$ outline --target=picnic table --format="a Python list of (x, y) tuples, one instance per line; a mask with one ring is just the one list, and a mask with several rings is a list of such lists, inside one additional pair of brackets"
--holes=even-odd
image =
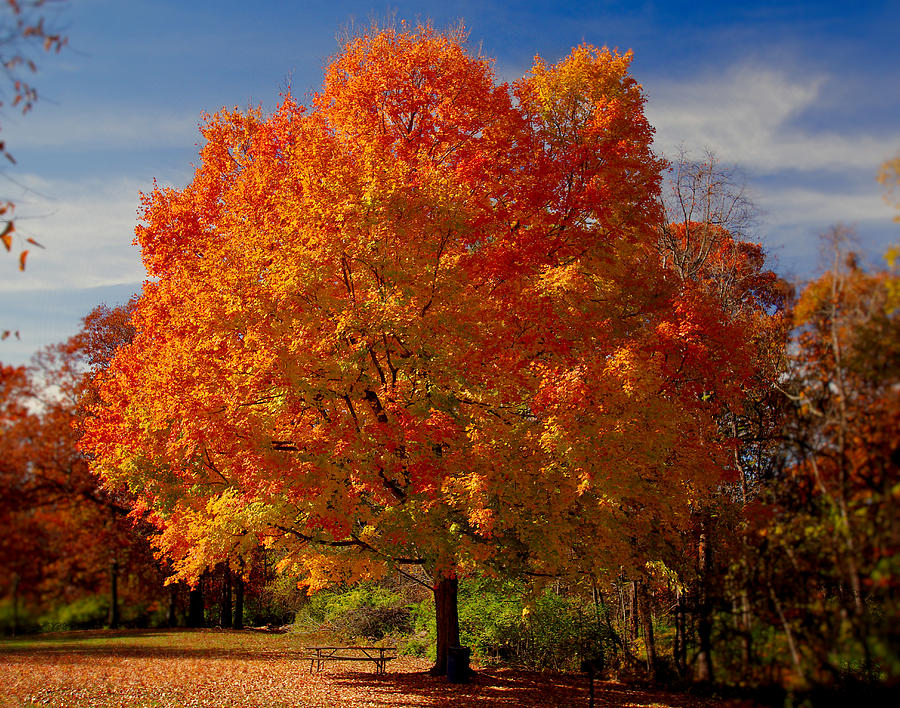
[(315, 654), (308, 657), (311, 661), (310, 672), (315, 668), (317, 672), (322, 670), (323, 666), (330, 661), (369, 661), (375, 664), (375, 673), (385, 673), (387, 662), (396, 658), (396, 647), (356, 646), (312, 646), (305, 649)]

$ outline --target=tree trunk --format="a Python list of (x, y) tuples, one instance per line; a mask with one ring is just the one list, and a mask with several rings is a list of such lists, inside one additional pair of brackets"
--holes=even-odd
[(776, 594), (771, 581), (769, 581), (768, 586), (770, 598), (782, 624), (787, 642), (792, 661), (799, 677), (805, 681), (805, 675), (796, 644), (793, 633), (785, 615), (781, 604)]
[(657, 662), (655, 639), (652, 622), (652, 616), (649, 604), (649, 599), (641, 584), (636, 584), (635, 591), (638, 596), (637, 601), (638, 607), (641, 615), (640, 620), (643, 627), (643, 634), (645, 646), (647, 667), (649, 675), (654, 678), (656, 674)]
[(110, 629), (117, 629), (119, 625), (119, 612), (117, 592), (118, 576), (118, 562), (117, 558), (113, 557), (110, 563), (110, 589), (108, 618), (107, 623)]
[(436, 612), (436, 620), (437, 648), (435, 665), (431, 670), (432, 675), (446, 675), (448, 648), (459, 645), (459, 626), (457, 602), (458, 598), (458, 580), (455, 576), (450, 578), (440, 578), (433, 587)]
[(630, 619), (631, 628), (630, 632), (633, 639), (637, 640), (641, 635), (639, 618), (637, 581), (631, 581), (629, 589), (629, 597)]
[(232, 620), (232, 628), (238, 630), (243, 629), (244, 584), (243, 577), (239, 573), (234, 580), (235, 602)]
[(189, 594), (189, 604), (187, 624), (188, 627), (199, 628), (204, 626), (204, 601), (202, 585), (202, 578), (197, 581), (196, 586), (191, 588)]
[(675, 634), (673, 648), (673, 659), (679, 676), (683, 678), (685, 676), (687, 668), (686, 631), (686, 620), (684, 591), (680, 588), (676, 588), (675, 625)]
[(223, 568), (222, 591), (222, 595), (220, 625), (223, 628), (232, 628), (232, 587), (230, 566), (226, 563)]
[(177, 625), (177, 619), (176, 615), (178, 592), (178, 585), (173, 584), (169, 586), (169, 598), (167, 614), (167, 624), (171, 629)]
[(19, 629), (18, 612), (18, 591), (20, 579), (19, 573), (14, 573), (12, 583), (12, 636), (16, 637)]
[(749, 596), (748, 592), (745, 587), (741, 592), (740, 598), (741, 606), (742, 657), (742, 661), (747, 671), (753, 664), (752, 631), (752, 617)]
[(698, 546), (699, 568), (699, 580), (697, 612), (697, 629), (699, 648), (697, 659), (697, 680), (704, 683), (711, 683), (714, 679), (711, 653), (712, 611), (708, 587), (711, 562), (706, 533), (701, 533)]

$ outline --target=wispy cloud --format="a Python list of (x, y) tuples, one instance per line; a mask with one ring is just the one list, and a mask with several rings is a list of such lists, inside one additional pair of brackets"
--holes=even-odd
[(193, 112), (172, 113), (155, 108), (151, 110), (124, 106), (61, 107), (44, 105), (26, 116), (11, 116), (3, 122), (4, 139), (13, 151), (21, 149), (55, 149), (78, 150), (101, 149), (153, 149), (192, 146), (202, 139), (199, 132), (200, 116)]
[(779, 69), (756, 65), (738, 65), (717, 76), (693, 77), (682, 82), (648, 82), (647, 116), (657, 129), (656, 146), (664, 153), (671, 153), (679, 144), (694, 149), (710, 147), (722, 160), (764, 173), (787, 170), (831, 170), (864, 169), (874, 172), (900, 138), (900, 131), (887, 135), (873, 135), (829, 132), (816, 130), (810, 118), (815, 116), (820, 99), (830, 80), (826, 75), (796, 76)]
[(0, 292), (89, 288), (137, 282), (145, 277), (137, 248), (131, 245), (134, 227), (137, 221), (138, 193), (149, 186), (129, 179), (49, 180), (25, 174), (17, 180), (24, 188), (18, 196), (13, 195), (17, 204), (17, 234), (20, 239), (31, 237), (46, 246), (44, 251), (20, 242), (19, 247), (32, 249), (25, 274), (17, 272), (17, 259), (10, 257), (0, 258)]

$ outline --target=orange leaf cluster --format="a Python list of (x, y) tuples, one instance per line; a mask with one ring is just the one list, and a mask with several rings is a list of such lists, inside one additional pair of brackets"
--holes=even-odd
[[(496, 82), (488, 61), (465, 52), (462, 33), (407, 28), (376, 31), (352, 40), (326, 69), (323, 87), (306, 108), (287, 96), (273, 115), (227, 109), (207, 118), (200, 167), (186, 189), (157, 189), (143, 197), (144, 219), (136, 235), (149, 276), (132, 321), (137, 334), (98, 378), (98, 397), (83, 446), (109, 484), (127, 484), (157, 516), (164, 550), (180, 558), (183, 577), (194, 577), (205, 565), (239, 556), (257, 542), (282, 549), (284, 568), (314, 574), (323, 549), (335, 554), (363, 551), (375, 560), (424, 563), (440, 574), (470, 567), (556, 571), (571, 565), (573, 539), (601, 538), (590, 559), (602, 550), (619, 562), (644, 562), (632, 539), (683, 527), (697, 495), (721, 478), (727, 451), (717, 436), (715, 412), (753, 378), (751, 319), (737, 320), (703, 286), (679, 281), (657, 252), (661, 161), (653, 155), (641, 88), (628, 74), (630, 56), (582, 45), (555, 66), (538, 59), (529, 75), (511, 85)], [(755, 254), (728, 254), (740, 270)]]

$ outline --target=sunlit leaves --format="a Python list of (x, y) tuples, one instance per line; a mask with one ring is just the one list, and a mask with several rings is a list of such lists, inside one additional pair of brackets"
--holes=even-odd
[(561, 572), (571, 567), (573, 538), (599, 538), (585, 565), (644, 563), (651, 546), (633, 543), (663, 526), (678, 534), (694, 501), (723, 471), (713, 414), (747, 377), (746, 322), (723, 325), (723, 306), (710, 292), (678, 283), (657, 252), (661, 161), (654, 156), (640, 88), (628, 74), (631, 56), (584, 46), (554, 66), (538, 59), (532, 72), (512, 86), (497, 83), (487, 60), (467, 54), (461, 33), (402, 27), (352, 38), (326, 69), (323, 90), (304, 108), (288, 96), (270, 117), (255, 111), (224, 110), (207, 118), (199, 169), (184, 190), (158, 189), (143, 197), (144, 217), (136, 235), (150, 276), (131, 320), (136, 335), (97, 379), (100, 397), (87, 424), (86, 448), (107, 481), (130, 486), (163, 531), (159, 543), (189, 580), (207, 565), (242, 556), (257, 541), (282, 554), (285, 572), (305, 573), (313, 587), (335, 577), (375, 572), (375, 564), (401, 559), (426, 564), (436, 575), (477, 568)]

